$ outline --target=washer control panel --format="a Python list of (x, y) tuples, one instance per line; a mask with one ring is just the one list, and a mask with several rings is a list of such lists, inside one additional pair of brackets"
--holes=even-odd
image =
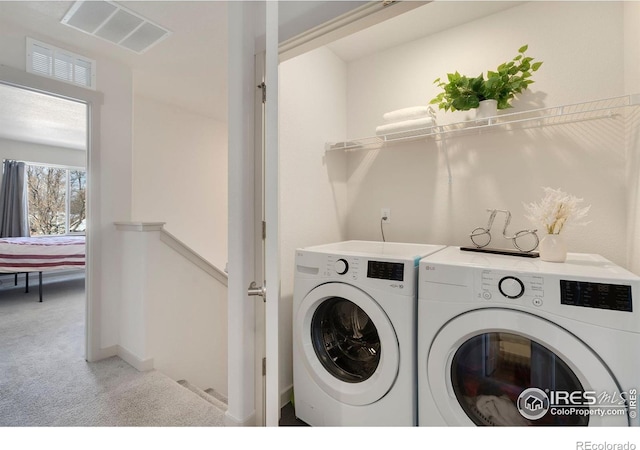
[(347, 260), (342, 258), (339, 259), (334, 262), (334, 268), (336, 273), (339, 275), (343, 275), (347, 273), (349, 269), (349, 264)]
[(351, 280), (358, 280), (360, 271), (361, 259), (356, 257), (350, 257), (328, 256), (326, 259), (326, 265), (322, 275), (325, 277), (332, 277), (336, 275), (344, 276)]
[(512, 302), (539, 307), (543, 305), (544, 301), (544, 277), (530, 274), (516, 274), (492, 270), (483, 270), (478, 273), (476, 284), (476, 298), (483, 301)]
[[(355, 283), (366, 283), (371, 286), (391, 292), (411, 294), (416, 288), (417, 267), (408, 262), (393, 260), (376, 259), (347, 255), (321, 255), (322, 263), (318, 271), (318, 275), (323, 278)], [(297, 270), (305, 270), (300, 265)]]
[(519, 278), (512, 276), (507, 276), (499, 280), (498, 284), (498, 288), (500, 293), (507, 298), (514, 299), (521, 297), (524, 293), (525, 289), (524, 284)]

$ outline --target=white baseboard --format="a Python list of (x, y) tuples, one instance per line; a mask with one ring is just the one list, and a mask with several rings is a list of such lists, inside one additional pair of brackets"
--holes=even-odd
[(243, 420), (237, 418), (231, 415), (226, 410), (225, 415), (225, 426), (232, 427), (250, 427), (255, 426), (256, 418), (254, 412), (249, 416)]
[(106, 348), (101, 348), (94, 352), (92, 352), (92, 357), (87, 360), (90, 362), (94, 362), (109, 358), (117, 355), (117, 344)]
[(154, 369), (154, 362), (153, 358), (148, 358), (144, 360), (141, 359), (123, 347), (117, 344), (117, 355), (126, 362), (138, 370), (142, 372)]

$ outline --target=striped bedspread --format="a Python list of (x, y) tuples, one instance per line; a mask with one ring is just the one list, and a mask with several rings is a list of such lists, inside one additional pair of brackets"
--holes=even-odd
[(37, 237), (0, 238), (0, 272), (38, 272), (62, 269), (85, 268), (85, 236), (39, 236)]

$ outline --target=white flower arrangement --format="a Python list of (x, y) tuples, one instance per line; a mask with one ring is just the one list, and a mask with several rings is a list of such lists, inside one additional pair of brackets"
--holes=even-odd
[(527, 213), (526, 218), (536, 224), (544, 227), (548, 234), (559, 234), (568, 222), (578, 225), (585, 225), (588, 223), (583, 220), (589, 211), (591, 205), (580, 208), (579, 205), (584, 200), (557, 189), (553, 189), (549, 187), (544, 187), (545, 196), (540, 203), (523, 204)]

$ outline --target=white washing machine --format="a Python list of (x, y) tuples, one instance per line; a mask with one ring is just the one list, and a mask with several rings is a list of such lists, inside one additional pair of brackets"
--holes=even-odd
[(347, 241), (296, 250), (293, 307), (293, 357), (295, 410), (297, 418), (313, 426), (417, 426), (417, 389), (415, 359), (416, 335), (417, 267), (421, 258), (444, 248), (444, 246), (360, 241)]
[(536, 259), (461, 251), (458, 247), (450, 247), (422, 260), (419, 268), (418, 344), (419, 426), (461, 426), (488, 425), (639, 426), (637, 396), (640, 382), (640, 278), (598, 255), (586, 254), (569, 254), (566, 263), (551, 263)]

